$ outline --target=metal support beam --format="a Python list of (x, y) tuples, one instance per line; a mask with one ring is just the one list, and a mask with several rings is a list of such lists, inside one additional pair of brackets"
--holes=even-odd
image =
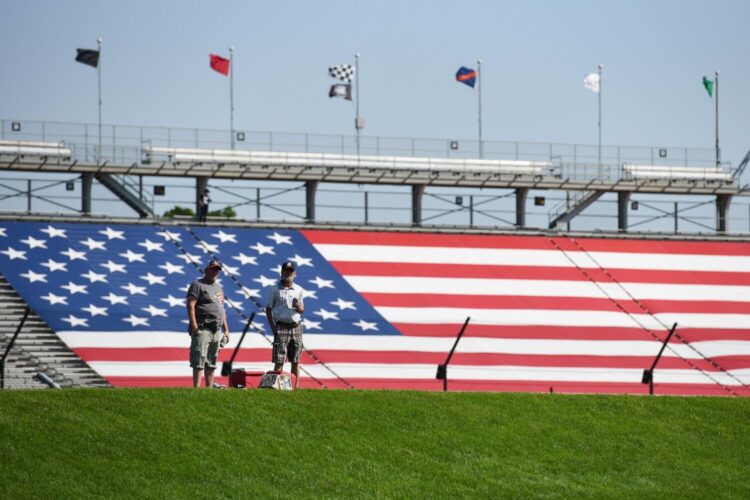
[(412, 186), (412, 224), (417, 226), (421, 225), (422, 219), (422, 199), (426, 186), (422, 184), (416, 184)]
[(529, 188), (518, 188), (515, 190), (516, 202), (516, 227), (520, 228), (525, 227), (526, 223), (526, 214), (525, 209)]
[(196, 182), (195, 205), (195, 212), (198, 216), (200, 213), (200, 200), (204, 190), (208, 188), (208, 177), (202, 176), (200, 177), (196, 177)]
[(85, 172), (81, 174), (82, 198), (81, 213), (91, 213), (91, 194), (94, 176), (94, 173), (89, 172)]
[(623, 232), (627, 231), (628, 225), (628, 211), (631, 193), (632, 192), (618, 192), (618, 230)]
[(722, 233), (728, 231), (728, 212), (732, 197), (732, 195), (726, 194), (721, 194), (716, 196), (716, 231)]
[(317, 189), (319, 181), (315, 180), (310, 180), (305, 182), (306, 198), (306, 220), (310, 222), (315, 221), (315, 201)]

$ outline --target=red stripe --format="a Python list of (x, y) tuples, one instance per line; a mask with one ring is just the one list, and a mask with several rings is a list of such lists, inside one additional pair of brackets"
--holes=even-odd
[[(546, 236), (467, 235), (428, 233), (405, 233), (368, 231), (356, 232), (352, 231), (304, 230), (300, 232), (313, 244), (386, 245), (429, 247), (490, 248), (552, 250), (557, 249)], [(588, 238), (567, 238), (554, 236), (553, 240), (565, 250), (575, 251), (579, 250), (577, 243), (587, 251), (638, 253), (677, 254), (723, 255), (750, 256), (750, 243), (719, 241), (686, 241)]]
[(628, 269), (609, 270), (609, 275), (599, 268), (585, 268), (586, 274), (574, 267), (514, 266), (500, 266), (465, 264), (428, 264), (368, 262), (329, 261), (338, 272), (345, 276), (434, 277), (447, 278), (468, 278), (491, 279), (578, 281), (589, 281), (589, 277), (597, 282), (611, 283), (613, 278), (620, 283), (706, 284), (725, 285), (750, 285), (750, 273), (728, 272), (674, 271)]
[[(569, 241), (575, 241), (587, 251), (639, 253), (684, 254), (750, 256), (750, 243), (744, 242), (712, 241), (685, 241), (663, 240), (613, 239), (589, 238), (570, 238)], [(556, 237), (555, 242), (560, 240)]]
[[(647, 368), (653, 361), (653, 356), (600, 356), (578, 355), (545, 355), (456, 352), (451, 361), (455, 365), (478, 366), (499, 366), (603, 368)], [(320, 349), (314, 351), (315, 356), (324, 363), (412, 364), (443, 364), (448, 353), (442, 352), (389, 351), (329, 350)], [(168, 348), (138, 349), (86, 348), (75, 351), (86, 362), (145, 362), (188, 361), (188, 350)], [(663, 357), (658, 365), (660, 369), (698, 369), (710, 372), (721, 371), (717, 367), (702, 359), (686, 361), (680, 358)], [(234, 367), (241, 367), (243, 363), (270, 363), (270, 349), (241, 349), (234, 363)], [(724, 370), (745, 369), (750, 367), (750, 356), (724, 356), (713, 358)], [(306, 352), (301, 359), (303, 367), (317, 364)], [(231, 353), (223, 353), (221, 361), (228, 361)]]
[(505, 310), (520, 309), (545, 310), (566, 310), (620, 312), (625, 311), (631, 314), (664, 313), (750, 314), (750, 302), (692, 301), (646, 300), (640, 301), (645, 310), (632, 300), (613, 300), (605, 298), (516, 296), (455, 295), (436, 293), (431, 294), (361, 293), (362, 297), (375, 307), (431, 308), (438, 307)]
[(686, 329), (678, 328), (677, 332), (681, 338), (685, 339), (686, 342), (708, 341), (715, 340), (748, 341), (750, 341), (750, 329)]
[[(497, 381), (449, 380), (447, 388), (451, 391), (519, 392), (602, 394), (648, 394), (648, 385), (634, 383), (616, 383), (560, 382)], [(421, 380), (385, 379), (371, 379), (349, 379), (348, 382), (358, 389), (377, 389), (439, 391), (443, 391), (443, 381), (430, 379)], [(169, 387), (192, 386), (192, 379), (187, 376), (158, 378), (144, 377), (111, 377), (107, 380), (113, 385), (120, 387)], [(729, 396), (733, 394), (718, 385), (655, 384), (655, 395), (692, 395)], [(312, 389), (322, 387), (312, 380), (303, 377), (300, 381), (300, 388)], [(742, 396), (750, 396), (748, 389), (741, 387), (732, 387), (733, 392)], [(325, 380), (325, 384), (330, 388), (344, 388), (345, 386), (332, 380)], [(227, 385), (227, 378), (217, 377), (218, 382)]]
[(503, 248), (514, 249), (556, 250), (554, 246), (545, 238), (529, 236), (500, 236), (478, 235), (450, 235), (430, 233), (359, 232), (343, 231), (309, 230), (299, 231), (313, 244), (383, 245), (402, 246), (431, 247)]
[[(456, 352), (451, 359), (451, 364), (466, 366), (507, 366), (530, 367), (572, 368), (644, 369), (650, 367), (653, 362), (654, 356), (599, 356), (577, 355), (540, 355), (489, 353), (468, 353)], [(315, 350), (317, 357), (324, 363), (412, 364), (443, 364), (448, 353), (417, 352), (409, 351), (357, 351)], [(750, 368), (750, 356), (729, 356), (714, 358), (721, 368), (717, 367), (706, 360), (700, 359), (687, 361), (677, 357), (662, 357), (657, 369), (679, 369), (684, 370), (697, 369), (708, 372), (716, 372), (728, 370)]]
[[(635, 328), (611, 327), (604, 328), (599, 327), (520, 325), (479, 325), (469, 323), (464, 336), (494, 338), (592, 340), (654, 340), (653, 336), (643, 329)], [(686, 329), (678, 328), (678, 334), (690, 342), (716, 340), (731, 340), (750, 341), (750, 329)], [(457, 323), (435, 324), (423, 324), (393, 323), (392, 325), (403, 335), (427, 337), (456, 337), (462, 325)], [(655, 335), (662, 340), (666, 337), (666, 331), (653, 331)]]

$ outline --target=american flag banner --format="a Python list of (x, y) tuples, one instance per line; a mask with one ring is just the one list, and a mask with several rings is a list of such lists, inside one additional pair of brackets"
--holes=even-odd
[(262, 311), (269, 287), (279, 278), (279, 266), (285, 259), (297, 262), (297, 283), (305, 289), (304, 342), (309, 352), (302, 356), (302, 387), (341, 387), (439, 390), (443, 382), (435, 379), (437, 365), (444, 362), (466, 317), (472, 318), (447, 370), (451, 390), (647, 393), (640, 376), (652, 362), (673, 322), (679, 325), (654, 374), (657, 394), (750, 395), (750, 243), (524, 236), (197, 227), (4, 222), (0, 224), (0, 272), (71, 349), (112, 384), (121, 386), (190, 385), (185, 291), (212, 255), (224, 262), (222, 282), (232, 339), (219, 358), (227, 361), (250, 314), (261, 311), (233, 365), (250, 369), (270, 370), (271, 345)]

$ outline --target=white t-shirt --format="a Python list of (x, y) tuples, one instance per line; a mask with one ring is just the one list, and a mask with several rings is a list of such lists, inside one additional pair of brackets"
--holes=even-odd
[(301, 315), (294, 309), (293, 304), (295, 298), (301, 306), (303, 304), (303, 288), (295, 283), (289, 288), (283, 288), (279, 281), (270, 289), (267, 301), (267, 307), (271, 308), (273, 318), (275, 322), (290, 323), (299, 323), (301, 320)]

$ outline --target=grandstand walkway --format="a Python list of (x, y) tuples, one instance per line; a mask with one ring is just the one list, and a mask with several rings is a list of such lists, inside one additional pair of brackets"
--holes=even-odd
[[(32, 311), (18, 336), (6, 362), (5, 387), (22, 389), (47, 388), (35, 375), (39, 372), (45, 373), (62, 387), (106, 387), (110, 385), (66, 346), (63, 342), (36, 313)], [(4, 352), (23, 317), (26, 304), (4, 277), (0, 275), (0, 341), (0, 350)]]

